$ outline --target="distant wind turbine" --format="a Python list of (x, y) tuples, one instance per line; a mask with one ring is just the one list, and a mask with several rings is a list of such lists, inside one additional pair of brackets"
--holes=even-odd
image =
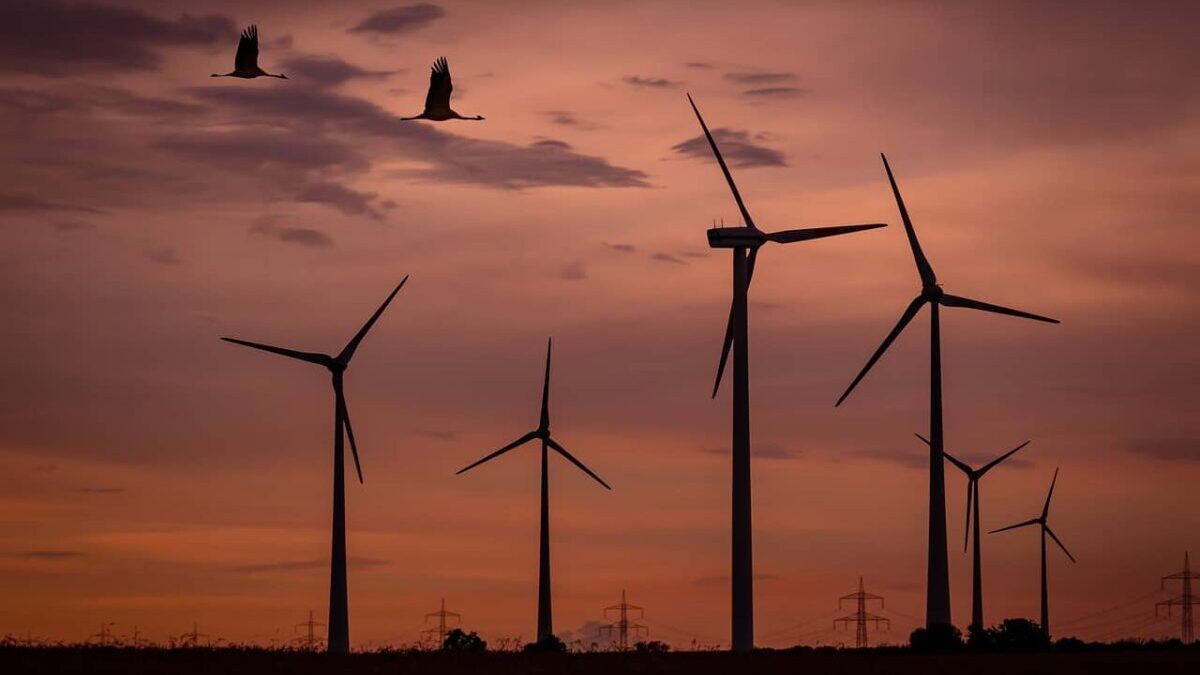
[(610, 486), (571, 454), (550, 435), (549, 394), (551, 353), (552, 342), (548, 339), (545, 373), (540, 418), (538, 427), (505, 446), (456, 472), (456, 476), (487, 462), (531, 441), (541, 440), (541, 492), (539, 576), (537, 638), (539, 644), (553, 636), (550, 567), (549, 531), (548, 472), (548, 449), (553, 449), (605, 488), (611, 490)]
[(1052, 323), (1060, 323), (1055, 319), (949, 294), (944, 292), (931, 266), (922, 251), (913, 226), (885, 155), (881, 155), (904, 226), (907, 237), (922, 283), (921, 292), (910, 303), (895, 326), (834, 405), (840, 406), (875, 363), (926, 303), (931, 309), (930, 408), (930, 494), (928, 549), (926, 627), (951, 624), (944, 479), (940, 333), (939, 306), (967, 308)]
[(349, 652), (349, 635), (346, 554), (344, 457), (344, 434), (349, 440), (359, 482), (363, 481), (361, 467), (343, 390), (343, 376), (358, 346), (407, 280), (405, 276), (376, 311), (336, 357), (320, 353), (304, 352), (227, 337), (221, 340), (323, 366), (331, 372), (334, 395), (334, 460), (332, 544), (327, 650), (336, 653)]
[(235, 77), (249, 79), (266, 76), (282, 79), (289, 79), (283, 74), (271, 74), (261, 69), (258, 65), (259, 44), (258, 33), (256, 25), (250, 25), (241, 34), (235, 58), (235, 69), (227, 74), (212, 73), (211, 77)]
[(1054, 533), (1047, 522), (1050, 505), (1058, 473), (1057, 467), (1055, 472), (1041, 515), (1035, 518), (989, 532), (994, 533), (1035, 525), (1040, 525), (1041, 531), (1041, 627), (1045, 636), (1049, 639), (1050, 635), (1048, 601), (1047, 563), (1046, 552), (1046, 538), (1047, 534), (1063, 551), (1073, 563), (1077, 562), (1072, 555)]
[(483, 115), (464, 116), (453, 110), (450, 106), (450, 99), (453, 89), (451, 76), (447, 61), (444, 56), (435, 61), (431, 69), (430, 82), (423, 112), (416, 116), (399, 118), (404, 121), (421, 119), (433, 121), (443, 121), (455, 119), (466, 120), (484, 120)]
[(884, 227), (885, 224), (852, 225), (767, 232), (757, 229), (746, 207), (729, 169), (690, 94), (688, 99), (729, 186), (745, 223), (744, 227), (715, 227), (707, 232), (710, 247), (733, 249), (733, 299), (712, 396), (716, 396), (731, 346), (734, 346), (734, 377), (732, 440), (732, 587), (731, 645), (734, 651), (753, 650), (753, 586), (751, 500), (748, 356), (747, 336), (748, 330), (747, 295), (759, 249), (766, 242), (792, 243)]
[[(980, 500), (979, 491), (979, 482), (986, 473), (1013, 455), (1032, 441), (1026, 441), (978, 469), (973, 468), (946, 452), (944, 456), (963, 472), (967, 478), (966, 514), (964, 536), (964, 551), (967, 550), (968, 538), (973, 531), (973, 595), (971, 627), (984, 627), (981, 570)], [(914, 434), (928, 445), (930, 441), (919, 434)], [(974, 522), (972, 527), (972, 509), (974, 513)]]

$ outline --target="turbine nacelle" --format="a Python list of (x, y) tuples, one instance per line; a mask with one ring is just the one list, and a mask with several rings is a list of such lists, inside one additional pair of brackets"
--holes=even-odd
[(748, 227), (719, 227), (709, 229), (706, 234), (711, 248), (756, 248), (767, 241), (766, 234), (756, 228)]

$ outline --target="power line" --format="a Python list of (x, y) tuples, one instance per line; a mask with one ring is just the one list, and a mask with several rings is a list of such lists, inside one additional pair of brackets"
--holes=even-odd
[(1163, 577), (1161, 582), (1164, 590), (1167, 580), (1182, 582), (1182, 595), (1156, 604), (1155, 609), (1155, 615), (1158, 616), (1160, 607), (1166, 607), (1169, 617), (1174, 607), (1181, 607), (1181, 639), (1184, 644), (1190, 644), (1194, 641), (1193, 624), (1193, 606), (1199, 604), (1192, 592), (1192, 587), (1191, 583), (1193, 579), (1200, 579), (1200, 574), (1191, 573), (1188, 554), (1185, 551), (1184, 567), (1182, 572)]
[(439, 611), (427, 614), (425, 615), (426, 624), (430, 618), (438, 617), (438, 625), (434, 628), (421, 631), (421, 641), (424, 642), (437, 636), (437, 648), (440, 649), (445, 645), (445, 638), (448, 631), (447, 619), (451, 619), (456, 623), (461, 623), (461, 615), (457, 613), (447, 611), (445, 607), (445, 599), (442, 597)]
[(628, 604), (626, 600), (626, 591), (622, 588), (621, 602), (604, 608), (603, 612), (606, 619), (610, 617), (610, 612), (618, 612), (617, 620), (600, 627), (599, 631), (601, 635), (607, 635), (611, 639), (615, 630), (617, 634), (617, 647), (622, 651), (629, 649), (629, 635), (632, 631), (635, 640), (640, 636), (648, 636), (649, 630), (647, 626), (629, 621), (629, 612), (634, 611), (638, 613), (637, 618), (644, 618), (644, 607)]
[(866, 609), (868, 601), (878, 600), (882, 609), (884, 597), (865, 592), (862, 578), (860, 575), (858, 591), (839, 598), (839, 610), (845, 600), (853, 600), (856, 604), (856, 611), (852, 614), (835, 619), (834, 624), (835, 630), (840, 622), (847, 626), (852, 622), (856, 624), (856, 648), (864, 648), (868, 646), (868, 638), (867, 623), (874, 623), (877, 630), (882, 623), (886, 629), (890, 629), (890, 619), (881, 616), (868, 613)]

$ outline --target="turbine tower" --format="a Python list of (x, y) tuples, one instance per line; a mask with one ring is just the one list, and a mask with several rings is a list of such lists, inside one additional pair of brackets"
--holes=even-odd
[(363, 481), (361, 467), (343, 390), (343, 376), (356, 350), (363, 339), (407, 280), (406, 275), (358, 332), (350, 340), (338, 355), (332, 356), (325, 354), (299, 351), (227, 337), (220, 339), (233, 343), (322, 366), (331, 372), (334, 395), (334, 464), (331, 568), (327, 650), (333, 653), (347, 653), (350, 647), (349, 632), (346, 560), (344, 453), (344, 437), (348, 436), (359, 481)]
[(713, 137), (689, 94), (688, 99), (728, 184), (744, 221), (745, 227), (713, 228), (707, 232), (710, 248), (731, 248), (733, 263), (733, 299), (712, 396), (716, 396), (731, 347), (734, 353), (733, 378), (732, 465), (732, 507), (731, 644), (734, 651), (751, 650), (754, 644), (753, 615), (753, 584), (749, 408), (747, 292), (754, 270), (759, 248), (767, 242), (792, 243), (882, 227), (886, 224), (853, 225), (768, 232), (757, 229)]
[[(965, 474), (968, 480), (966, 501), (967, 507), (964, 535), (964, 551), (967, 550), (968, 539), (973, 531), (973, 555), (972, 618), (970, 627), (984, 628), (981, 571), (981, 551), (979, 482), (987, 472), (1013, 455), (1032, 441), (1027, 441), (978, 469), (974, 469), (948, 453), (944, 453), (945, 457)], [(928, 445), (930, 441), (919, 434), (914, 434)], [(974, 515), (974, 522), (972, 526), (972, 511)]]
[(1043, 633), (1048, 640), (1050, 636), (1048, 598), (1046, 539), (1047, 534), (1063, 551), (1073, 563), (1077, 562), (1072, 555), (1054, 533), (1047, 522), (1050, 504), (1058, 473), (1057, 467), (1043, 508), (1040, 516), (1029, 520), (992, 531), (990, 533), (1000, 532), (1038, 524), (1041, 530), (1041, 625)]
[(551, 594), (549, 536), (548, 457), (548, 449), (552, 449), (607, 489), (612, 488), (570, 453), (550, 435), (549, 397), (550, 369), (552, 341), (548, 339), (545, 373), (540, 418), (538, 427), (505, 446), (456, 472), (461, 474), (533, 440), (541, 440), (541, 480), (540, 547), (537, 636), (538, 644), (553, 636)]
[(1055, 319), (949, 294), (944, 292), (930, 264), (923, 253), (886, 157), (881, 155), (904, 226), (907, 237), (922, 283), (922, 290), (910, 303), (895, 326), (835, 404), (840, 406), (875, 363), (926, 303), (930, 306), (931, 323), (930, 426), (930, 467), (926, 626), (951, 623), (944, 479), (940, 333), (939, 306), (966, 308), (1059, 324)]

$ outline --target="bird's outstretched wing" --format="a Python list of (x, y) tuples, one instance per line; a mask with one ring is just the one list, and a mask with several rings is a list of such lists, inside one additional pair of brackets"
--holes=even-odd
[(439, 57), (431, 68), (430, 85), (425, 104), (426, 113), (442, 110), (449, 110), (451, 93), (453, 89), (449, 67), (445, 57)]
[(256, 25), (252, 24), (243, 31), (240, 38), (235, 59), (235, 70), (240, 71), (253, 70), (257, 68), (257, 59), (259, 51), (258, 42), (258, 34)]

